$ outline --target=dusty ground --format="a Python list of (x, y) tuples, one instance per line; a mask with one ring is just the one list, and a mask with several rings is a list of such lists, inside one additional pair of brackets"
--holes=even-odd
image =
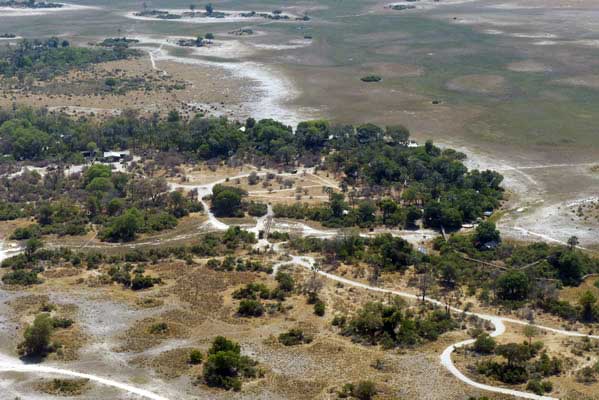
[[(69, 311), (75, 322), (71, 329), (81, 331), (87, 339), (73, 353), (69, 366), (83, 370), (92, 367), (97, 374), (107, 373), (108, 366), (119, 371), (120, 378), (142, 383), (153, 377), (167, 394), (177, 386), (178, 398), (209, 396), (213, 398), (237, 398), (241, 396), (266, 396), (270, 398), (327, 399), (345, 383), (369, 378), (379, 383), (380, 398), (461, 399), (475, 392), (459, 384), (438, 364), (438, 353), (450, 343), (462, 337), (463, 333), (448, 334), (435, 343), (412, 350), (383, 351), (378, 348), (352, 344), (350, 340), (339, 335), (329, 323), (335, 313), (353, 310), (366, 301), (383, 300), (380, 296), (327, 282), (321, 296), (330, 307), (324, 318), (316, 317), (304, 296), (294, 295), (285, 301), (286, 311), (273, 313), (257, 319), (239, 318), (235, 313), (238, 301), (231, 298), (231, 292), (248, 282), (261, 281), (274, 288), (274, 279), (263, 274), (232, 272), (215, 272), (200, 266), (189, 266), (182, 263), (161, 263), (147, 267), (146, 272), (163, 278), (164, 284), (149, 290), (133, 292), (114, 284), (88, 286), (84, 282), (92, 282), (94, 275), (84, 270), (74, 274), (49, 271), (44, 275), (46, 282), (6, 303), (18, 324), (27, 323), (46, 303), (58, 304), (57, 312)], [(206, 350), (215, 335), (224, 335), (240, 342), (244, 353), (259, 361), (265, 377), (246, 383), (240, 395), (207, 388), (201, 384), (194, 384), (201, 371), (201, 366), (191, 366), (185, 361), (190, 348)], [(276, 339), (279, 334), (297, 326), (314, 335), (312, 344), (289, 347), (281, 346)], [(17, 377), (17, 383), (37, 381), (35, 391), (48, 393), (52, 383), (35, 378)], [(167, 322), (168, 332), (152, 333), (151, 326), (158, 322)], [(93, 386), (84, 390), (79, 398), (92, 398), (97, 389)], [(292, 272), (299, 283), (307, 276), (297, 270)], [(427, 385), (422, 385), (421, 375), (427, 373)], [(8, 337), (18, 340), (20, 329)], [(430, 392), (431, 383), (441, 390)], [(372, 367), (380, 359), (383, 368)], [(126, 369), (121, 364), (126, 361), (130, 364)], [(160, 299), (156, 304), (147, 299)], [(3, 348), (9, 345), (3, 340)], [(140, 306), (147, 303), (155, 306)]]
[[(184, 115), (193, 115), (197, 112), (213, 113), (223, 109), (225, 102), (230, 109), (242, 100), (240, 88), (244, 83), (215, 68), (189, 65), (165, 61), (157, 63), (161, 70), (153, 69), (148, 54), (139, 58), (105, 63), (93, 66), (89, 71), (74, 71), (63, 77), (58, 77), (48, 82), (35, 82), (32, 88), (23, 90), (15, 90), (5, 87), (0, 93), (0, 107), (12, 107), (13, 103), (29, 105), (35, 107), (46, 107), (51, 110), (62, 111), (74, 115), (118, 115), (123, 109), (134, 109), (144, 113), (164, 113), (172, 109), (180, 109)], [(150, 90), (130, 90), (123, 94), (114, 94), (104, 90), (104, 80), (109, 77), (116, 77), (122, 79), (143, 78)]]

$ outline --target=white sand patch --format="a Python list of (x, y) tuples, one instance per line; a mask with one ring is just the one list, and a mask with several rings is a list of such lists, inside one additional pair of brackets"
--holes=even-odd
[(533, 43), (533, 45), (540, 46), (549, 46), (556, 45), (560, 42), (549, 40), (545, 40), (543, 41), (538, 41)]
[(21, 251), (21, 249), (17, 244), (13, 243), (8, 243), (4, 241), (0, 240), (0, 262), (1, 262), (6, 259), (16, 255)]
[(552, 68), (543, 64), (533, 61), (522, 61), (510, 63), (507, 67), (507, 69), (516, 72), (551, 72)]
[(520, 25), (519, 23), (506, 19), (502, 20), (498, 17), (494, 18), (489, 17), (468, 15), (464, 15), (462, 16), (454, 16), (455, 19), (452, 20), (453, 23), (467, 25), (487, 25), (501, 27), (507, 27)]
[(578, 40), (570, 42), (572, 44), (590, 47), (599, 47), (599, 39), (586, 39), (584, 40)]
[(567, 78), (559, 79), (553, 82), (554, 83), (562, 85), (585, 87), (593, 89), (599, 89), (599, 75), (584, 75), (582, 76), (576, 76)]
[(87, 6), (63, 3), (63, 7), (57, 8), (24, 8), (4, 7), (0, 7), (0, 17), (36, 16), (43, 15), (52, 13), (67, 12), (90, 10), (98, 9), (101, 7), (93, 6)]
[[(431, 9), (445, 6), (449, 6), (456, 5), (473, 2), (479, 0), (445, 0), (441, 1), (431, 0), (421, 0), (419, 1), (401, 1), (388, 4), (387, 7), (390, 8), (397, 6), (413, 7), (412, 9)], [(409, 11), (410, 8), (404, 10), (396, 10), (399, 11)]]
[(550, 33), (513, 33), (509, 35), (517, 38), (522, 38), (543, 39), (554, 39), (558, 38), (558, 36), (554, 34)]
[(502, 4), (496, 4), (485, 6), (488, 8), (496, 9), (501, 10), (512, 10), (529, 9), (533, 9), (544, 8), (540, 6), (531, 5), (527, 4), (505, 3)]
[(289, 41), (285, 44), (250, 44), (252, 46), (259, 49), (280, 51), (281, 50), (288, 50), (309, 47), (312, 43), (312, 39), (297, 39)]
[(210, 66), (223, 69), (229, 72), (234, 76), (242, 79), (246, 79), (256, 84), (257, 88), (254, 93), (247, 92), (247, 99), (244, 103), (244, 117), (252, 116), (257, 119), (272, 118), (290, 125), (295, 125), (304, 120), (310, 119), (311, 110), (292, 108), (285, 105), (298, 96), (298, 91), (291, 81), (285, 77), (273, 67), (257, 62), (218, 62), (189, 57), (180, 57), (172, 55), (164, 48), (157, 48), (152, 50), (153, 56), (156, 63), (163, 61), (169, 61), (192, 65)]
[[(215, 10), (227, 14), (229, 14), (222, 18), (199, 16), (194, 17), (188, 16), (183, 16), (177, 19), (166, 19), (149, 16), (144, 16), (136, 15), (139, 11), (135, 11), (124, 13), (125, 17), (132, 19), (146, 21), (161, 21), (185, 23), (203, 24), (226, 23), (245, 22), (272, 21), (257, 14), (260, 13), (270, 13), (270, 11), (261, 11), (254, 16), (245, 17), (241, 15), (252, 11)], [(179, 15), (191, 11), (188, 9), (161, 9), (159, 10)], [(280, 22), (293, 22), (297, 16), (286, 13), (281, 14), (289, 17), (289, 19), (282, 19), (276, 21)], [(202, 12), (199, 10), (198, 14)]]
[(500, 30), (492, 29), (485, 29), (487, 30), (483, 30), (482, 33), (490, 35), (500, 35), (505, 34), (505, 32)]

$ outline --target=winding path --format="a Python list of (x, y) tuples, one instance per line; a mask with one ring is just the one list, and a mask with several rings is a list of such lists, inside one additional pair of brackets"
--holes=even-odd
[[(20, 360), (0, 353), (0, 371), (26, 372), (42, 374), (56, 374), (87, 379), (104, 385), (114, 387), (149, 400), (170, 400), (165, 397), (144, 389), (91, 374), (87, 374), (60, 368), (36, 364), (25, 364)], [(453, 363), (451, 356), (456, 349), (473, 344), (474, 338), (453, 344), (446, 348), (440, 356), (440, 361), (443, 366), (460, 381), (470, 386), (481, 390), (534, 400), (560, 400), (553, 397), (537, 395), (532, 393), (479, 383), (464, 375)], [(287, 265), (297, 265), (310, 270), (314, 270), (323, 277), (347, 285), (374, 292), (390, 294), (414, 300), (421, 299), (416, 294), (373, 286), (313, 268), (317, 263), (313, 257), (292, 255), (290, 260), (276, 264), (273, 269), (273, 274), (277, 272), (280, 267)], [(230, 226), (217, 219), (209, 209), (208, 205), (202, 198), (211, 192), (215, 185), (230, 180), (249, 176), (249, 174), (243, 174), (207, 184), (196, 185), (176, 184), (171, 184), (171, 189), (183, 188), (188, 189), (196, 189), (200, 200), (204, 206), (209, 219), (207, 223), (219, 230), (226, 230)], [(530, 325), (525, 321), (484, 314), (469, 312), (453, 307), (448, 307), (454, 312), (462, 313), (488, 321), (494, 326), (494, 330), (491, 334), (492, 337), (498, 337), (505, 333), (506, 329), (505, 323), (521, 325)], [(586, 337), (599, 340), (599, 335), (590, 335), (538, 325), (533, 325), (538, 329), (561, 335), (573, 337)], [(255, 227), (249, 230), (257, 234), (263, 228), (267, 219), (273, 217), (272, 207), (268, 207), (268, 214), (258, 219)], [(446, 307), (441, 301), (426, 296), (424, 300), (437, 306)], [(267, 239), (262, 239), (259, 243), (260, 247), (271, 246)], [(276, 252), (282, 252), (279, 244), (274, 244), (271, 248)], [(322, 233), (316, 230), (304, 233), (307, 237), (312, 233)], [(263, 175), (268, 172), (262, 172), (257, 175)], [(7, 256), (0, 251), (0, 256)]]

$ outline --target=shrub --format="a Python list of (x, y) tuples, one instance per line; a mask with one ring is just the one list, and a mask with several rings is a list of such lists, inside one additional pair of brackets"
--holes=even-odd
[(376, 388), (375, 384), (371, 381), (362, 381), (356, 384), (345, 384), (342, 389), (338, 394), (340, 398), (346, 398), (351, 397), (355, 398), (359, 400), (371, 400), (376, 394)]
[(382, 77), (381, 77), (377, 75), (368, 75), (363, 77), (360, 79), (364, 82), (378, 82), (382, 80)]
[(245, 300), (241, 300), (238, 311), (239, 315), (247, 317), (261, 317), (264, 313), (264, 306), (259, 301), (255, 300), (247, 299), (243, 299)]
[(2, 277), (2, 281), (6, 284), (13, 285), (18, 285), (27, 286), (41, 283), (41, 280), (37, 277), (37, 272), (33, 271), (28, 271), (21, 269), (7, 273)]
[(261, 217), (267, 214), (268, 209), (266, 204), (259, 202), (252, 202), (254, 201), (247, 203), (245, 207), (247, 211), (250, 216), (259, 217)]
[(144, 276), (143, 274), (137, 273), (131, 281), (130, 285), (132, 290), (140, 290), (153, 287), (155, 283), (160, 283), (162, 279), (158, 278), (153, 278), (149, 276)]
[(24, 334), (24, 341), (19, 346), (20, 351), (23, 355), (36, 357), (40, 356), (44, 356), (51, 351), (50, 344), (50, 336), (54, 328), (54, 324), (52, 319), (48, 314), (44, 313), (36, 316), (36, 317), (32, 325), (27, 327)]
[(13, 240), (26, 240), (39, 237), (41, 233), (39, 225), (34, 224), (27, 226), (18, 228), (11, 234), (10, 239)]
[(295, 283), (293, 278), (290, 274), (283, 272), (279, 271), (276, 276), (275, 278), (279, 285), (278, 286), (279, 289), (285, 292), (290, 292), (294, 290), (294, 287)]
[(478, 335), (474, 343), (473, 347), (476, 352), (482, 354), (491, 354), (494, 352), (496, 345), (496, 341), (486, 333)]
[(279, 342), (286, 346), (293, 346), (305, 343), (311, 343), (313, 339), (310, 335), (306, 335), (301, 329), (292, 329), (287, 332), (283, 333), (279, 335)]
[(52, 322), (54, 328), (60, 328), (64, 329), (68, 328), (72, 326), (73, 322), (71, 319), (65, 318), (54, 318), (53, 317)]
[(553, 386), (551, 382), (549, 381), (541, 381), (537, 379), (533, 379), (528, 382), (526, 389), (538, 395), (543, 395), (544, 393), (548, 393), (552, 391), (553, 390)]
[(202, 363), (203, 359), (203, 355), (201, 351), (197, 349), (192, 349), (190, 352), (188, 362), (193, 365), (197, 365)]
[(240, 355), (240, 345), (219, 335), (214, 341), (212, 346), (209, 351), (209, 356), (204, 366), (203, 373), (204, 380), (208, 386), (219, 387), (228, 390), (232, 389), (237, 391), (241, 389), (241, 378), (256, 377), (257, 371), (255, 367), (257, 363), (248, 357)]
[(255, 300), (259, 297), (263, 299), (268, 299), (270, 296), (270, 292), (268, 288), (264, 284), (258, 283), (249, 283), (244, 287), (237, 290), (233, 292), (232, 297), (236, 299), (248, 299)]
[(153, 334), (163, 334), (168, 332), (169, 330), (167, 323), (163, 322), (159, 322), (161, 323), (156, 323), (151, 326), (150, 329), (150, 333)]
[(320, 300), (318, 300), (314, 305), (314, 314), (318, 316), (324, 316), (325, 312), (326, 306), (324, 302)]

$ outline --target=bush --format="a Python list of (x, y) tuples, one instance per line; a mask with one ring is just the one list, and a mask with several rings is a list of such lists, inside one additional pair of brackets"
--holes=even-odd
[(371, 400), (376, 394), (376, 388), (375, 384), (371, 381), (362, 381), (356, 384), (345, 384), (342, 389), (338, 394), (340, 398), (346, 398), (351, 397), (355, 398), (359, 400)]
[(24, 334), (24, 341), (19, 346), (20, 351), (23, 355), (35, 357), (44, 356), (51, 351), (50, 344), (50, 337), (54, 328), (54, 324), (52, 319), (47, 313), (37, 315), (32, 325), (27, 327)]
[(478, 335), (473, 345), (473, 349), (478, 353), (483, 354), (491, 354), (494, 352), (496, 345), (496, 341), (486, 333)]
[(41, 235), (41, 231), (39, 225), (34, 224), (27, 226), (18, 228), (11, 234), (10, 239), (13, 240), (27, 240), (33, 238), (37, 238)]
[(261, 317), (264, 313), (264, 306), (258, 300), (245, 299), (240, 302), (238, 313), (239, 315), (247, 317)]
[(149, 276), (145, 276), (142, 274), (136, 274), (134, 278), (131, 281), (130, 286), (132, 290), (141, 290), (153, 287), (155, 283), (160, 283), (162, 279), (158, 278), (153, 278)]
[(161, 323), (156, 323), (151, 326), (150, 329), (150, 333), (153, 334), (163, 334), (168, 332), (169, 330), (167, 323), (163, 322), (159, 322)]
[(33, 271), (28, 271), (21, 269), (7, 273), (2, 277), (2, 281), (6, 284), (13, 285), (19, 285), (26, 286), (43, 283), (38, 277), (37, 272)]
[(291, 329), (290, 331), (283, 333), (279, 335), (279, 342), (286, 346), (293, 346), (305, 343), (311, 343), (313, 339), (310, 335), (306, 335), (301, 329)]
[(237, 391), (241, 389), (241, 378), (256, 377), (257, 371), (255, 367), (257, 363), (248, 357), (240, 355), (240, 345), (219, 335), (214, 341), (203, 369), (203, 376), (204, 380), (208, 386), (219, 387), (228, 390), (232, 389)]
[(284, 292), (290, 292), (294, 290), (294, 287), (295, 283), (293, 278), (290, 274), (283, 272), (279, 271), (276, 276), (275, 278), (279, 285), (278, 286), (279, 289)]
[(64, 329), (68, 328), (72, 326), (73, 322), (71, 319), (65, 318), (54, 318), (53, 317), (52, 322), (54, 328), (60, 328)]
[(382, 77), (381, 77), (377, 75), (369, 75), (361, 78), (362, 81), (365, 82), (378, 82), (382, 80)]
[(551, 382), (549, 381), (541, 381), (537, 379), (533, 379), (528, 382), (526, 389), (538, 395), (543, 395), (544, 393), (548, 393), (552, 391), (553, 390), (553, 386)]
[(196, 365), (201, 364), (203, 360), (203, 355), (201, 351), (197, 349), (193, 349), (192, 351), (191, 349), (189, 356), (189, 361), (188, 359), (189, 364)]
[(267, 214), (268, 207), (266, 204), (259, 202), (252, 202), (254, 201), (247, 203), (245, 207), (247, 211), (250, 216), (259, 217), (261, 217)]
[(318, 300), (314, 305), (314, 314), (318, 316), (324, 316), (325, 312), (326, 306), (324, 302), (320, 300)]

